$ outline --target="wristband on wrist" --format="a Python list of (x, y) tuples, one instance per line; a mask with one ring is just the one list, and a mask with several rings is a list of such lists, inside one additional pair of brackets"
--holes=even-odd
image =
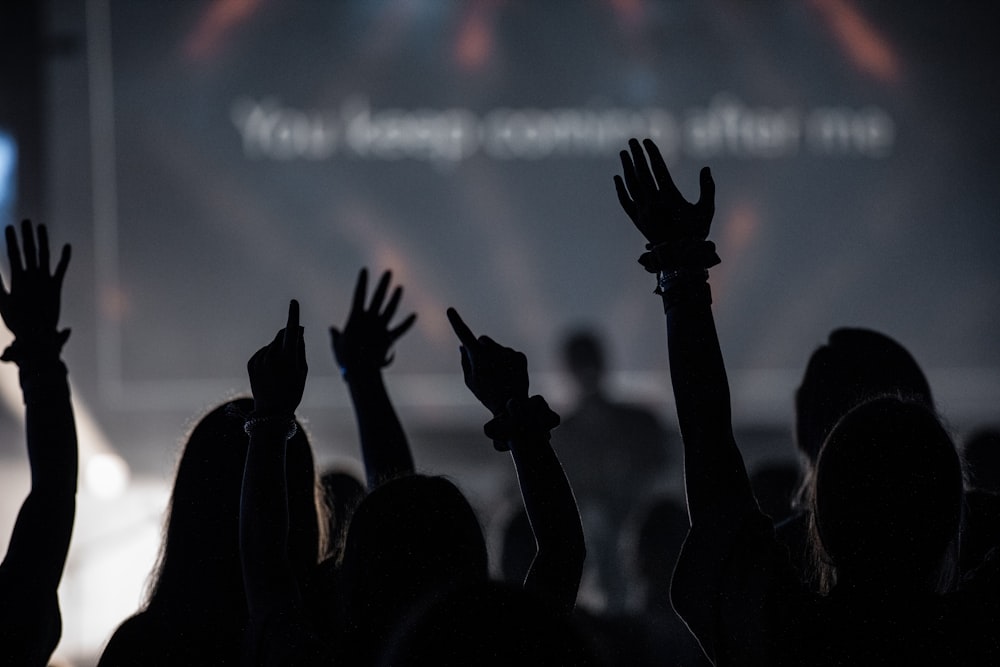
[(484, 433), (493, 440), (494, 448), (498, 451), (509, 451), (509, 440), (531, 437), (549, 439), (551, 430), (558, 426), (560, 422), (559, 415), (552, 410), (541, 395), (536, 395), (529, 398), (511, 399), (507, 402), (505, 410), (484, 425)]

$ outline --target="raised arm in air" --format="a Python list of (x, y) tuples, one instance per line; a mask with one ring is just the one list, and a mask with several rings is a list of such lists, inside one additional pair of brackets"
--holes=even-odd
[(707, 167), (700, 172), (701, 195), (696, 203), (687, 202), (675, 185), (656, 145), (648, 139), (641, 144), (632, 138), (628, 151), (621, 151), (623, 175), (614, 178), (619, 200), (626, 213), (648, 242), (640, 261), (648, 271), (657, 275), (657, 293), (661, 295), (666, 316), (671, 377), (685, 453), (685, 483), (690, 521), (694, 524), (709, 508), (728, 503), (750, 508), (757, 507), (749, 485), (744, 463), (733, 436), (728, 382), (711, 309), (711, 293), (707, 281), (709, 268), (719, 263), (714, 244), (706, 240), (714, 213), (715, 184)]
[(391, 276), (390, 272), (383, 273), (372, 295), (369, 306), (365, 308), (368, 274), (366, 269), (362, 269), (359, 275), (350, 312), (343, 329), (330, 328), (334, 357), (349, 388), (358, 426), (363, 460), (369, 489), (388, 479), (414, 473), (414, 464), (407, 439), (387, 392), (382, 375), (382, 368), (389, 365), (394, 357), (390, 351), (397, 340), (410, 329), (416, 319), (416, 314), (411, 314), (394, 327), (390, 326), (402, 296), (402, 286), (396, 286), (386, 302)]
[(460, 341), (461, 362), (466, 385), (494, 416), (484, 429), (497, 449), (511, 451), (525, 508), (536, 542), (536, 553), (524, 582), (524, 588), (545, 594), (568, 614), (574, 607), (586, 553), (580, 517), (572, 491), (557, 457), (549, 442), (549, 432), (559, 424), (559, 418), (538, 394), (529, 398), (527, 360), (523, 353), (500, 345), (487, 336), (476, 337), (454, 309), (448, 309), (447, 316)]
[[(66, 367), (59, 357), (70, 332), (58, 329), (62, 283), (70, 258), (70, 245), (64, 245), (55, 270), (51, 271), (47, 230), (42, 224), (35, 230), (27, 219), (22, 224), (23, 259), (15, 228), (6, 227), (7, 249), (11, 272), (9, 287), (0, 283), (0, 316), (15, 337), (0, 359), (17, 363), (25, 406), (27, 448), (31, 474), (31, 489), (18, 514), (6, 555), (0, 568), (0, 599), (4, 599), (4, 633), (4, 655), (21, 657), (11, 658), (18, 664), (33, 664), (38, 655), (43, 665), (59, 639), (59, 615), (55, 595), (65, 565), (74, 521), (78, 463), (77, 442)], [(41, 635), (48, 647), (37, 646)]]

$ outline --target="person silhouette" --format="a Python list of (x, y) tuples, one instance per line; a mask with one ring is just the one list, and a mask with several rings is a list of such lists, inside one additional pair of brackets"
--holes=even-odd
[(701, 171), (701, 196), (695, 204), (686, 201), (676, 187), (654, 142), (632, 140), (621, 156), (624, 177), (614, 177), (620, 204), (649, 243), (640, 262), (657, 276), (657, 292), (663, 297), (671, 375), (685, 455), (685, 481), (690, 526), (672, 582), (671, 601), (714, 664), (940, 664), (944, 662), (995, 661), (1000, 655), (996, 634), (1000, 598), (995, 594), (946, 593), (954, 580), (954, 548), (958, 541), (962, 496), (961, 473), (957, 453), (944, 427), (925, 403), (894, 395), (875, 397), (854, 407), (835, 424), (821, 448), (812, 488), (811, 536), (825, 567), (825, 596), (806, 590), (775, 537), (771, 519), (759, 511), (732, 429), (728, 382), (712, 314), (708, 269), (721, 261), (707, 237), (714, 212), (715, 185), (708, 168)]
[[(248, 611), (240, 558), (240, 517), (241, 489), (249, 439), (243, 425), (254, 407), (251, 398), (239, 398), (217, 406), (199, 420), (187, 438), (177, 468), (165, 520), (164, 537), (142, 609), (118, 626), (105, 648), (98, 664), (102, 667), (138, 665), (212, 665), (238, 663), (243, 651), (244, 636), (248, 622)], [(309, 590), (319, 548), (318, 517), (313, 493), (314, 483), (312, 452), (304, 432), (298, 431), (290, 444), (286, 474), (289, 488), (303, 489), (298, 493), (289, 494), (291, 506), (287, 558), (300, 588)]]
[(71, 331), (58, 329), (62, 285), (71, 255), (70, 245), (64, 245), (54, 271), (51, 267), (47, 230), (43, 224), (35, 228), (29, 220), (22, 221), (20, 245), (13, 225), (4, 229), (11, 275), (8, 285), (0, 281), (0, 316), (15, 338), (0, 359), (17, 364), (25, 407), (26, 444), (31, 475), (31, 490), (20, 507), (0, 571), (0, 664), (32, 667), (46, 665), (61, 636), (62, 626), (57, 590), (65, 566), (75, 515), (78, 462), (77, 441), (66, 368), (60, 356)]
[(888, 394), (897, 394), (923, 403), (933, 410), (934, 403), (929, 384), (923, 372), (910, 352), (898, 342), (883, 333), (863, 328), (838, 328), (831, 332), (827, 342), (812, 353), (795, 396), (795, 439), (802, 466), (799, 487), (793, 498), (790, 515), (776, 526), (778, 538), (787, 546), (792, 561), (806, 582), (816, 583), (816, 574), (812, 568), (808, 535), (811, 506), (809, 495), (816, 464), (822, 445), (837, 422), (854, 407), (872, 397)]
[(961, 451), (966, 485), (964, 522), (960, 556), (960, 570), (971, 579), (982, 579), (982, 573), (978, 572), (986, 565), (994, 570), (1000, 570), (1000, 430), (993, 428), (981, 428), (970, 433), (964, 442)]
[(619, 552), (621, 530), (631, 512), (644, 501), (658, 483), (667, 479), (669, 455), (667, 432), (653, 412), (645, 408), (614, 401), (609, 397), (606, 384), (606, 357), (600, 337), (591, 329), (580, 329), (567, 336), (562, 346), (564, 364), (575, 386), (577, 401), (553, 435), (554, 446), (570, 480), (580, 509), (590, 559), (605, 612), (616, 613), (624, 610), (627, 590), (623, 562)]

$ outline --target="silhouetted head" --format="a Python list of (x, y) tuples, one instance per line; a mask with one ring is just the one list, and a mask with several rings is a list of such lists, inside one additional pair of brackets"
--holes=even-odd
[(772, 461), (756, 466), (750, 476), (750, 482), (760, 510), (771, 518), (777, 524), (792, 514), (792, 500), (800, 480), (800, 471), (799, 466), (794, 460)]
[[(881, 397), (862, 404), (843, 417), (831, 432), (818, 460), (814, 484), (813, 535), (822, 557), (820, 564), (832, 567), (836, 583), (849, 582), (863, 588), (937, 590), (948, 575), (949, 560), (958, 535), (962, 501), (962, 479), (958, 456), (951, 439), (934, 413), (924, 405), (891, 397)], [(821, 583), (827, 588), (834, 582), (828, 572)]]
[(796, 433), (797, 445), (813, 465), (832, 427), (852, 408), (871, 397), (886, 394), (898, 394), (923, 402), (933, 410), (933, 401), (928, 383), (922, 371), (914, 359), (904, 347), (886, 335), (871, 330), (852, 328), (839, 328), (831, 333), (827, 344), (820, 347), (810, 357), (804, 376), (796, 394)]
[[(163, 542), (147, 598), (147, 608), (155, 607), (173, 614), (225, 614), (230, 618), (247, 616), (239, 548), (239, 524), (242, 481), (249, 440), (244, 430), (245, 418), (253, 409), (252, 398), (235, 400), (217, 407), (200, 420), (189, 435), (179, 462), (166, 517)], [(288, 481), (290, 528), (289, 541), (290, 559), (297, 573), (302, 574), (315, 564), (319, 540), (312, 456), (308, 441), (301, 429), (289, 443), (286, 471)]]
[(967, 438), (962, 449), (966, 477), (968, 488), (993, 493), (1000, 493), (1000, 430), (993, 428), (977, 430)]
[(526, 510), (520, 505), (506, 517), (502, 529), (501, 560), (500, 558), (501, 574), (503, 580), (513, 584), (519, 584), (523, 583), (536, 554), (537, 549), (535, 537)]
[(644, 599), (643, 608), (650, 609), (670, 610), (669, 592), (670, 582), (683, 543), (689, 529), (689, 520), (684, 504), (673, 498), (664, 496), (652, 500), (638, 516), (635, 527), (629, 531), (625, 560), (632, 572), (630, 578)]
[(465, 580), (484, 580), (488, 577), (486, 545), (481, 528), (472, 507), (454, 484), (444, 478), (413, 475), (389, 480), (373, 490), (357, 507), (349, 527), (341, 571), (345, 628), (356, 636), (355, 643), (363, 648), (381, 646), (400, 617), (429, 592)]
[(560, 614), (545, 600), (514, 585), (483, 580), (446, 589), (423, 600), (397, 629), (377, 664), (394, 667), (427, 665), (465, 667), (469, 665), (506, 667), (512, 665), (594, 665), (599, 664), (588, 641), (567, 616)]
[(323, 473), (320, 479), (327, 511), (328, 550), (326, 556), (339, 559), (342, 555), (348, 527), (353, 513), (366, 494), (365, 485), (353, 473), (343, 470), (332, 469)]
[(562, 346), (563, 359), (566, 367), (581, 391), (585, 395), (596, 393), (600, 390), (605, 371), (605, 357), (602, 343), (599, 337), (593, 330), (583, 329), (574, 332), (567, 336)]

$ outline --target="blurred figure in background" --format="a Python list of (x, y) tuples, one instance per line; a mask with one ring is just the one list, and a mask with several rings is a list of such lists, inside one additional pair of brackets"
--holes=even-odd
[[(966, 438), (961, 451), (965, 481), (965, 512), (960, 557), (960, 569), (963, 574), (971, 574), (981, 567), (990, 552), (1000, 548), (1000, 429), (994, 427), (976, 430)], [(1000, 554), (996, 554), (990, 567), (996, 569)]]
[(570, 334), (562, 344), (563, 361), (575, 387), (576, 401), (559, 428), (553, 434), (553, 442), (574, 492), (581, 513), (588, 553), (587, 578), (596, 580), (605, 611), (615, 613), (624, 610), (626, 589), (622, 558), (618, 549), (621, 529), (632, 510), (644, 501), (658, 483), (664, 481), (668, 472), (669, 454), (667, 433), (655, 413), (642, 407), (615, 402), (609, 397), (605, 381), (606, 365), (604, 347), (598, 335), (592, 330), (583, 329)]

